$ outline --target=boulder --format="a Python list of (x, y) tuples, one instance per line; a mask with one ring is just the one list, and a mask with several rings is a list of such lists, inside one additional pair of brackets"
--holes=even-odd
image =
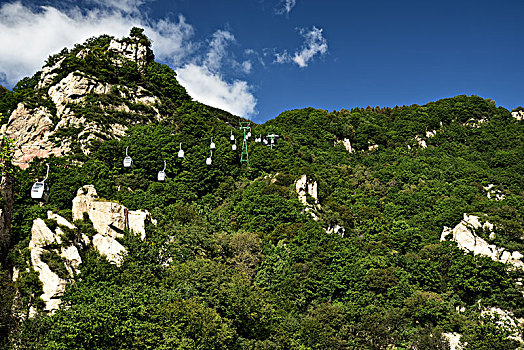
[(122, 255), (125, 254), (125, 247), (120, 244), (116, 239), (123, 237), (124, 230), (130, 230), (136, 234), (140, 235), (141, 239), (145, 239), (145, 229), (146, 221), (151, 220), (150, 215), (147, 211), (130, 211), (124, 206), (118, 203), (106, 201), (99, 201), (96, 189), (91, 185), (85, 185), (77, 191), (77, 195), (73, 200), (73, 204), (72, 211), (74, 220), (82, 220), (86, 212), (93, 225), (97, 233), (93, 238), (93, 244), (99, 252), (107, 258), (110, 262), (120, 265), (122, 261)]
[(51, 155), (62, 156), (69, 150), (67, 145), (56, 146), (50, 139), (54, 129), (54, 126), (51, 113), (46, 107), (39, 107), (32, 109), (26, 107), (23, 103), (19, 103), (16, 108), (11, 114), (7, 123), (3, 125), (0, 131), (1, 135), (15, 140), (13, 159), (13, 164), (20, 166), (22, 169), (26, 169), (34, 157), (46, 158)]
[(476, 254), (487, 256), (496, 261), (504, 263), (508, 263), (519, 268), (524, 268), (524, 263), (520, 259), (523, 255), (519, 252), (510, 252), (501, 247), (488, 243), (481, 237), (477, 235), (474, 231), (481, 228), (489, 230), (493, 230), (494, 226), (490, 222), (481, 223), (478, 216), (464, 214), (463, 219), (459, 224), (452, 229), (444, 227), (441, 237), (441, 241), (448, 239), (455, 241), (460, 248), (465, 251), (470, 251)]
[[(53, 231), (46, 224), (44, 220), (40, 219), (35, 219), (31, 231), (31, 239), (29, 243), (29, 247), (31, 259), (31, 264), (38, 274), (43, 286), (43, 293), (41, 297), (45, 303), (45, 310), (53, 314), (58, 308), (61, 302), (61, 297), (69, 280), (58, 276), (42, 259), (42, 254), (46, 251), (53, 251), (63, 258), (65, 267), (71, 277), (79, 273), (78, 269), (82, 261), (77, 247), (71, 243), (64, 245), (61, 237), (64, 233), (59, 226)], [(48, 212), (48, 219), (54, 219), (58, 224), (73, 229), (77, 228), (59, 215)], [(83, 240), (89, 240), (84, 235)]]

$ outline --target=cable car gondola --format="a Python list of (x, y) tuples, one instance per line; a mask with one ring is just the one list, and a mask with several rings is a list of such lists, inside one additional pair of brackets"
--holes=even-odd
[(234, 136), (232, 131), (231, 130), (230, 141), (235, 141), (235, 136)]
[(235, 142), (232, 146), (232, 150), (235, 151), (237, 150), (236, 140)]
[(166, 167), (166, 162), (164, 159), (164, 166), (163, 170), (159, 171), (158, 174), (157, 179), (162, 182), (165, 181), (166, 177), (165, 171)]
[(182, 143), (180, 143), (180, 148), (178, 152), (178, 158), (184, 158), (184, 151), (181, 146)]
[(211, 137), (210, 150), (215, 150), (216, 146), (215, 148), (215, 144), (212, 139)]
[(128, 154), (128, 148), (130, 147), (126, 147), (126, 156), (123, 161), (123, 166), (126, 168), (131, 168), (133, 166), (133, 162), (131, 157)]
[(210, 156), (210, 158), (209, 156), (206, 160), (206, 165), (210, 166), (212, 163), (212, 150)]
[(45, 201), (47, 201), (49, 197), (50, 189), (47, 183), (44, 182), (48, 179), (49, 171), (49, 164), (46, 164), (47, 168), (47, 170), (46, 177), (40, 182), (38, 181), (34, 183), (31, 189), (31, 198), (34, 199)]

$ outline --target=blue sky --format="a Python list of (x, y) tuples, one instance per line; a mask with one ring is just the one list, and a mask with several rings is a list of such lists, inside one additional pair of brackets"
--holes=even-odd
[(133, 25), (142, 26), (152, 39), (156, 58), (174, 68), (186, 89), (197, 100), (261, 122), (274, 117), (286, 110), (311, 106), (330, 110), (360, 106), (388, 106), (418, 104), (460, 94), (474, 94), (495, 100), (498, 104), (510, 109), (524, 104), (524, 0), (482, 1), (400, 1), (225, 0), (58, 0), (43, 1), (0, 1), (0, 84), (8, 86), (39, 69), (48, 55), (103, 32), (119, 37), (127, 34)]

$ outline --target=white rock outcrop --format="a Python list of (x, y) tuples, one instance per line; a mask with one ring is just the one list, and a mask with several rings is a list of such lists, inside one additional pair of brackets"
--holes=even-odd
[[(308, 213), (312, 216), (313, 220), (317, 221), (320, 219), (316, 213), (317, 211), (321, 211), (322, 208), (318, 200), (318, 185), (316, 181), (312, 182), (308, 182), (306, 175), (303, 175), (296, 181), (295, 186), (296, 192), (298, 196), (299, 201), (305, 206), (304, 211)], [(345, 228), (337, 224), (335, 224), (325, 228), (326, 233), (333, 233), (338, 234), (344, 236), (345, 232)], [(314, 203), (309, 203), (307, 199), (308, 195), (312, 197)]]
[(318, 204), (318, 187), (317, 182), (307, 182), (307, 175), (302, 175), (297, 181), (295, 185), (298, 198), (304, 205), (304, 206), (308, 207), (311, 205), (307, 201), (307, 195), (310, 195), (314, 200), (315, 205)]
[(416, 137), (415, 135), (415, 139), (421, 148), (427, 148), (427, 144), (425, 140), (421, 138), (417, 135)]
[(524, 111), (522, 110), (517, 111), (511, 112), (513, 118), (516, 118), (514, 119), (521, 121), (519, 120), (524, 120)]
[(67, 104), (71, 102), (78, 102), (84, 99), (86, 95), (92, 92), (100, 94), (106, 94), (110, 92), (112, 86), (108, 84), (101, 84), (94, 79), (87, 76), (83, 73), (79, 71), (75, 71), (70, 73), (57, 84), (50, 87), (48, 91), (48, 94), (56, 106), (58, 115), (64, 114)]
[(73, 206), (72, 211), (74, 220), (82, 220), (86, 212), (93, 225), (97, 233), (92, 239), (94, 247), (111, 262), (120, 265), (122, 261), (122, 257), (126, 251), (124, 246), (116, 240), (122, 237), (125, 230), (129, 230), (139, 235), (143, 240), (145, 237), (145, 229), (146, 221), (151, 220), (150, 215), (147, 211), (130, 211), (124, 206), (118, 203), (106, 201), (99, 201), (96, 189), (91, 185), (86, 185), (79, 189), (76, 196), (73, 200)]
[(63, 63), (64, 58), (59, 59), (54, 65), (50, 66), (44, 66), (42, 69), (41, 76), (40, 74), (40, 79), (36, 87), (36, 89), (41, 89), (46, 87), (49, 86), (58, 75), (57, 71), (61, 66), (62, 61)]
[(336, 146), (338, 144), (342, 143), (345, 149), (350, 153), (356, 152), (355, 151), (354, 147), (353, 149), (350, 140), (347, 138), (342, 139), (344, 140), (338, 140), (334, 142), (334, 146)]
[(443, 241), (449, 239), (456, 242), (461, 249), (465, 251), (470, 251), (476, 254), (487, 256), (496, 261), (512, 265), (519, 268), (524, 268), (524, 263), (520, 260), (523, 256), (520, 252), (516, 251), (512, 252), (508, 251), (501, 247), (488, 243), (482, 238), (475, 234), (474, 230), (483, 228), (492, 231), (494, 226), (489, 222), (481, 223), (478, 216), (464, 214), (463, 220), (456, 226), (452, 229), (447, 227), (444, 227), (440, 240)]
[(109, 51), (112, 51), (125, 58), (135, 62), (140, 66), (146, 64), (152, 55), (151, 49), (136, 40), (128, 40), (126, 39), (122, 40), (112, 39), (109, 46)]
[(435, 136), (437, 132), (437, 130), (433, 130), (431, 131), (426, 131), (426, 138), (431, 138)]
[[(73, 244), (64, 245), (61, 237), (64, 233), (60, 226), (65, 226), (71, 229), (76, 229), (75, 226), (59, 215), (48, 212), (48, 219), (52, 219), (56, 221), (58, 225), (54, 232), (50, 229), (42, 219), (35, 219), (31, 231), (31, 239), (29, 244), (29, 248), (31, 257), (31, 264), (35, 270), (39, 274), (39, 278), (43, 285), (43, 293), (41, 297), (45, 303), (45, 310), (51, 313), (57, 310), (61, 302), (61, 297), (69, 280), (58, 276), (42, 259), (42, 254), (46, 251), (51, 251), (57, 253), (64, 261), (64, 265), (68, 272), (70, 277), (72, 277), (79, 272), (78, 268), (82, 261), (77, 247)], [(90, 242), (87, 236), (83, 235), (82, 240), (85, 242)]]
[(481, 312), (481, 316), (493, 319), (498, 327), (502, 328), (512, 333), (508, 338), (516, 340), (522, 344), (523, 342), (521, 331), (524, 325), (524, 319), (515, 317), (512, 312), (495, 307), (489, 307)]
[(333, 225), (335, 226), (330, 226), (326, 229), (326, 233), (331, 234), (333, 233), (341, 236), (344, 237), (345, 232), (345, 228), (337, 224)]
[(460, 350), (464, 348), (460, 345), (460, 340), (461, 334), (457, 333), (442, 333), (442, 336), (448, 341), (450, 346), (450, 350)]
[(500, 201), (505, 199), (505, 195), (502, 192), (502, 191), (494, 189), (494, 184), (488, 184), (488, 185), (483, 187), (483, 188), (487, 193), (487, 198), (490, 199), (494, 199)]
[(16, 108), (11, 114), (7, 123), (2, 126), (0, 133), (2, 135), (15, 140), (13, 159), (13, 163), (25, 169), (29, 166), (29, 162), (35, 157), (46, 158), (51, 155), (60, 156), (64, 155), (68, 150), (66, 145), (57, 146), (49, 139), (53, 132), (54, 128), (51, 112), (45, 107), (38, 107), (34, 109), (27, 108), (23, 103), (19, 103)]

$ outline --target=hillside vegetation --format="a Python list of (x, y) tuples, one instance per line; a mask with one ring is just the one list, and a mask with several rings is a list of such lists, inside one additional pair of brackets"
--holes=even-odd
[[(504, 326), (484, 310), (495, 307), (510, 312), (515, 319), (524, 317), (523, 270), (459, 248), (455, 242), (439, 240), (444, 227), (455, 227), (467, 212), (495, 225), (495, 235), (479, 230), (478, 236), (506, 250), (524, 252), (524, 122), (512, 117), (510, 111), (478, 96), (458, 96), (420, 105), (386, 108), (372, 107), (330, 112), (312, 108), (287, 111), (261, 125), (252, 124), (252, 137), (248, 140), (249, 166), (240, 163), (241, 135), (238, 117), (190, 100), (171, 69), (149, 58), (143, 67), (128, 59), (117, 65), (107, 49), (111, 38), (104, 35), (48, 58), (47, 66), (63, 59), (53, 85), (75, 70), (117, 87), (105, 94), (91, 93), (80, 102), (70, 103), (69, 110), (104, 129), (117, 122), (129, 128), (118, 139), (105, 134), (90, 141), (87, 152), (74, 144), (80, 127), (59, 129), (54, 141), (72, 140), (71, 151), (63, 157), (35, 158), (25, 170), (14, 167), (15, 193), (12, 226), (13, 243), (0, 275), (2, 304), (0, 326), (6, 335), (4, 346), (22, 349), (449, 349), (449, 344), (441, 333), (459, 333), (464, 349), (518, 349), (519, 327)], [(102, 198), (120, 203), (131, 209), (148, 210), (158, 223), (147, 225), (145, 240), (127, 232), (121, 240), (127, 251), (120, 266), (110, 263), (92, 247), (81, 250), (80, 273), (69, 283), (59, 310), (53, 316), (41, 311), (26, 319), (29, 309), (43, 310), (38, 274), (30, 267), (28, 246), (34, 218), (46, 218), (49, 209), (72, 221), (70, 205), (79, 188), (92, 183)], [(12, 91), (0, 90), (0, 111), (6, 119), (19, 103), (57, 109), (44, 88), (37, 88), (41, 73), (20, 82)], [(316, 221), (298, 199), (294, 183), (303, 175), (318, 184), (318, 207), (308, 195)], [(30, 198), (31, 183), (45, 176), (45, 163), (51, 164), (49, 200), (41, 205)], [(159, 98), (155, 111), (149, 106), (131, 103), (118, 92), (123, 86), (136, 92), (139, 86)], [(280, 134), (274, 148), (253, 141), (256, 135)], [(121, 166), (127, 146), (135, 164), (131, 170)], [(486, 186), (492, 183), (505, 199), (488, 198)], [(217, 146), (211, 167), (206, 165), (211, 137)], [(89, 236), (92, 226), (87, 222), (77, 222), (79, 230)], [(155, 180), (165, 160), (167, 181)], [(239, 149), (232, 152), (229, 136), (234, 133)], [(16, 282), (11, 282), (12, 266), (22, 272)], [(336, 225), (345, 229), (337, 234), (325, 232)], [(126, 113), (110, 105), (129, 104)], [(343, 145), (344, 138), (355, 151), (350, 153)], [(181, 142), (186, 156), (177, 158)], [(87, 48), (90, 53), (83, 58), (76, 55)]]

